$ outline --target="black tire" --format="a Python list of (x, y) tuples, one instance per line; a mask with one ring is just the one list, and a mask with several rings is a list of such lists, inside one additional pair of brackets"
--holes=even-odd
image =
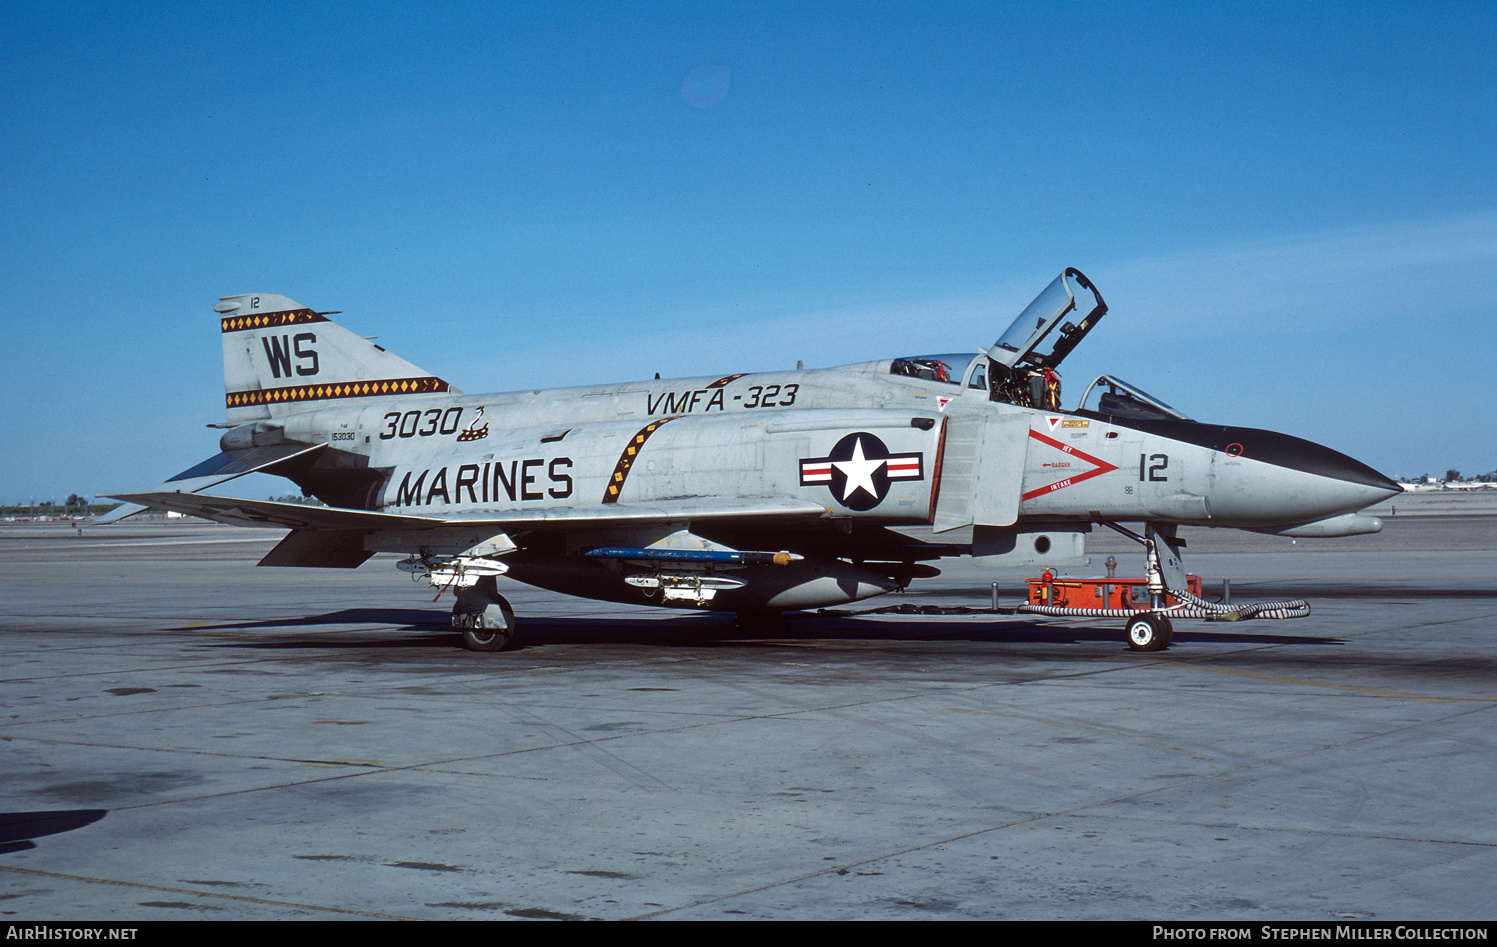
[(1168, 647), (1172, 641), (1172, 626), (1168, 619), (1161, 615), (1149, 613), (1140, 615), (1130, 619), (1125, 629), (1125, 637), (1130, 650), (1144, 652), (1160, 651)]
[(465, 649), (476, 652), (496, 652), (506, 650), (514, 644), (514, 637), (510, 630), (485, 628), (481, 629), (464, 628), (463, 633), (463, 641)]

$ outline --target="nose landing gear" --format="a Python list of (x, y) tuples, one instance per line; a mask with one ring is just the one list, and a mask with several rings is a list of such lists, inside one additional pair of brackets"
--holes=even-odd
[(1173, 630), (1171, 622), (1162, 614), (1148, 612), (1129, 620), (1126, 630), (1127, 644), (1130, 650), (1147, 652), (1163, 650), (1172, 643)]
[[(1235, 621), (1253, 618), (1289, 619), (1308, 616), (1311, 608), (1303, 599), (1238, 606), (1208, 602), (1200, 597), (1199, 580), (1185, 573), (1179, 553), (1186, 543), (1176, 536), (1174, 524), (1147, 524), (1144, 536), (1104, 520), (1105, 525), (1145, 546), (1147, 579), (1143, 582), (1115, 578), (1073, 579), (1058, 577), (1030, 581), (1033, 588), (1042, 589), (1043, 599), (1019, 606), (1018, 611), (1058, 617), (1100, 617), (1125, 619), (1125, 640), (1130, 651), (1155, 652), (1170, 647), (1173, 637), (1172, 618), (1196, 618), (1208, 621)], [(1053, 604), (1060, 586), (1095, 586), (1096, 595), (1102, 596), (1107, 607), (1087, 608)], [(1126, 586), (1147, 585), (1148, 606), (1130, 607), (1132, 597)], [(1113, 601), (1116, 588), (1124, 590)]]

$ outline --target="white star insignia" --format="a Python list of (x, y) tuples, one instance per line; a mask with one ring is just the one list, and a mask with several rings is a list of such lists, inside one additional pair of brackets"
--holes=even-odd
[(845, 461), (833, 461), (833, 465), (842, 471), (847, 476), (842, 500), (846, 501), (857, 490), (861, 489), (877, 499), (878, 495), (872, 480), (872, 474), (885, 464), (886, 459), (870, 460), (866, 459), (862, 447), (862, 441), (860, 437), (855, 443), (852, 458)]

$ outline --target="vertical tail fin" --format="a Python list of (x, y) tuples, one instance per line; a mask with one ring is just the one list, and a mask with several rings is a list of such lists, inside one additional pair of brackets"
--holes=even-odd
[(460, 393), (441, 379), (388, 352), (327, 318), (328, 314), (317, 313), (284, 296), (263, 293), (222, 297), (215, 309), (221, 316), (223, 343), (227, 420), (232, 425), (316, 408), (319, 403), (405, 394)]

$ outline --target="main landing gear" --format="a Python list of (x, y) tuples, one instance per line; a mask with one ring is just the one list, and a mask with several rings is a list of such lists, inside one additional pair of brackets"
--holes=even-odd
[(497, 652), (513, 647), (516, 640), (515, 615), (509, 603), (497, 590), (497, 582), (493, 576), (483, 576), (473, 586), (457, 589), (451, 620), (452, 626), (462, 631), (464, 646), (469, 650), (479, 652)]
[(465, 556), (449, 557), (423, 555), (413, 556), (396, 564), (401, 570), (413, 573), (413, 579), (426, 579), (431, 587), (444, 591), (452, 588), (456, 599), (450, 620), (452, 627), (462, 632), (465, 649), (478, 652), (498, 652), (514, 647), (516, 643), (516, 620), (512, 607), (498, 591), (497, 576), (507, 571), (507, 566), (488, 558)]

